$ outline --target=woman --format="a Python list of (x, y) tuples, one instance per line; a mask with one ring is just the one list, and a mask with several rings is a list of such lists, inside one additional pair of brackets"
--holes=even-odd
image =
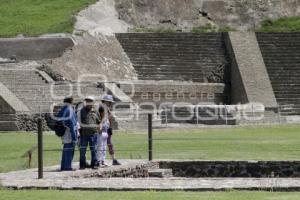
[(113, 96), (107, 94), (102, 97), (102, 104), (99, 105), (99, 112), (105, 112), (108, 118), (110, 123), (110, 127), (108, 130), (108, 132), (107, 145), (109, 149), (109, 153), (111, 157), (112, 161), (112, 165), (121, 165), (121, 163), (116, 159), (115, 155), (114, 146), (112, 142), (112, 138), (113, 132), (112, 128), (113, 122), (113, 116), (111, 112), (112, 107), (114, 102), (115, 102)]
[(97, 159), (99, 167), (107, 167), (106, 163), (105, 165), (106, 154), (106, 150), (108, 135), (108, 131), (110, 128), (110, 122), (108, 114), (105, 111), (101, 106), (98, 111), (99, 111), (100, 118), (101, 120), (100, 124), (98, 128), (97, 139)]

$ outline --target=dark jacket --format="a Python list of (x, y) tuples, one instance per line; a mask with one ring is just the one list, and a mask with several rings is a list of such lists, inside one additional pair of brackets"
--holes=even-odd
[(82, 135), (94, 135), (97, 131), (97, 127), (99, 126), (100, 122), (99, 116), (94, 108), (90, 109), (88, 109), (85, 107), (83, 107), (80, 112), (79, 115), (79, 121), (81, 126), (80, 133)]

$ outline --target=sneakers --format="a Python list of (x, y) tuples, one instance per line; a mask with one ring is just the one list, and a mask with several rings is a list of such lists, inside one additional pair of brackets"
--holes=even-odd
[(103, 162), (102, 162), (100, 166), (101, 168), (105, 168), (109, 166)]
[(114, 159), (112, 162), (113, 167), (114, 166), (121, 165), (121, 164), (118, 160)]

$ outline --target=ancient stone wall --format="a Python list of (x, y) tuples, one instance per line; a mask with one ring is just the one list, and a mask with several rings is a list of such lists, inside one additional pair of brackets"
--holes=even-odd
[(166, 161), (164, 162), (160, 162), (160, 168), (171, 169), (173, 170), (173, 175), (176, 177), (191, 177), (195, 178), (204, 177), (252, 177), (259, 178), (278, 177), (283, 178), (290, 177), (300, 177), (300, 162), (296, 161), (273, 161), (269, 162), (265, 161), (256, 162), (238, 161), (188, 161), (184, 162), (169, 161), (171, 162)]

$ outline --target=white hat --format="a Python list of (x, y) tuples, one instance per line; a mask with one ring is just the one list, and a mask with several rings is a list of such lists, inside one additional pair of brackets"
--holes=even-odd
[(95, 101), (95, 97), (91, 96), (89, 96), (84, 99), (86, 100)]
[(113, 96), (111, 95), (105, 95), (100, 99), (103, 101), (110, 102), (114, 103), (112, 102), (115, 102)]

